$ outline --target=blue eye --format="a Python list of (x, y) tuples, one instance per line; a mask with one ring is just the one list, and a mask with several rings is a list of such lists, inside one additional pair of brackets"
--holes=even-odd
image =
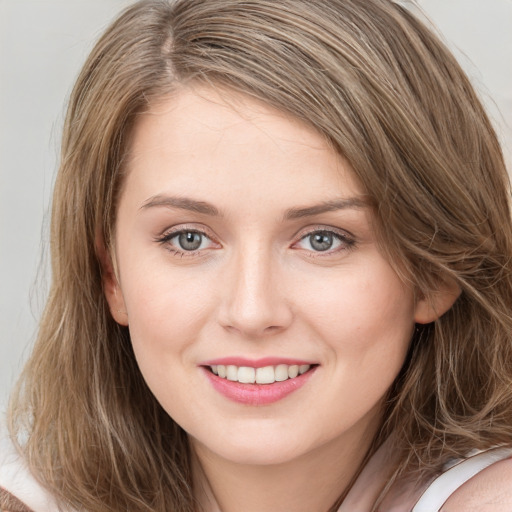
[(307, 236), (310, 245), (314, 250), (319, 251), (325, 251), (331, 249), (335, 241), (333, 233), (325, 232), (318, 232)]
[(353, 246), (355, 242), (347, 236), (327, 230), (317, 230), (308, 234), (300, 239), (300, 241), (296, 244), (299, 248), (314, 252), (332, 252), (337, 250), (348, 249)]
[(203, 236), (201, 233), (188, 231), (190, 232), (183, 232), (172, 238), (176, 239), (178, 244), (180, 248), (186, 251), (193, 251), (197, 250), (201, 247), (203, 240)]
[(179, 231), (175, 231), (167, 234), (158, 239), (158, 242), (168, 246), (170, 250), (178, 254), (193, 253), (209, 248), (213, 243), (211, 239), (202, 232), (194, 230), (183, 230)]

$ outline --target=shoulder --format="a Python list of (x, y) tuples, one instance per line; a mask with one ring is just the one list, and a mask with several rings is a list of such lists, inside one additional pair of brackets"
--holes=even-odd
[(512, 509), (512, 458), (508, 458), (494, 463), (483, 470), (466, 482), (454, 492), (441, 508), (441, 512), (510, 512)]
[(3, 512), (34, 512), (17, 498), (6, 490), (0, 487), (0, 511)]
[(23, 458), (18, 452), (9, 438), (5, 437), (0, 438), (0, 510), (3, 512), (30, 512), (33, 510), (39, 512), (56, 512), (60, 510), (55, 500), (37, 481), (28, 468)]

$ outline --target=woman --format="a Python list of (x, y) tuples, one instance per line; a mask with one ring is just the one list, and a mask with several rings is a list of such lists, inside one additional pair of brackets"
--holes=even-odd
[(37, 343), (10, 408), (11, 432), (19, 451), (5, 456), (0, 479), (6, 511), (23, 502), (34, 510), (228, 511), (365, 511), (482, 510), (491, 501), (493, 512), (510, 509), (512, 472), (511, 249), (508, 178), (495, 134), (465, 75), (441, 43), (401, 6), (385, 0), (252, 0), (141, 1), (123, 13), (98, 42), (79, 77), (70, 102), (53, 205), (52, 238), (53, 283)]

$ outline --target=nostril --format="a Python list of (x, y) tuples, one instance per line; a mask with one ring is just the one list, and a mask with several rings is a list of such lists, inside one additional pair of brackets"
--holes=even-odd
[(269, 326), (264, 329), (265, 332), (271, 332), (282, 329), (282, 327), (278, 326)]

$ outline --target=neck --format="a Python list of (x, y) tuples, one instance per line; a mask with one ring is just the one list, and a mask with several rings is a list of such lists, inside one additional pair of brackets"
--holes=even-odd
[(309, 512), (313, 511), (324, 512), (330, 511), (339, 498), (344, 495), (359, 472), (370, 448), (375, 432), (362, 432), (348, 433), (343, 439), (337, 439), (314, 449), (292, 460), (274, 464), (240, 464), (221, 458), (196, 441), (191, 441), (196, 457), (194, 463), (195, 485), (198, 500), (204, 512), (260, 512), (265, 509), (275, 512)]

